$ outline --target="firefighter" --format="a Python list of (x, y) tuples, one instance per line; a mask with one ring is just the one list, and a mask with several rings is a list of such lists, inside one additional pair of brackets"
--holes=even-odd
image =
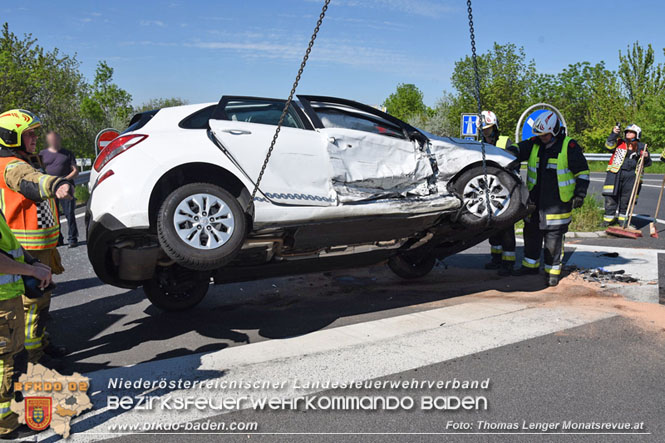
[(24, 427), (19, 431), (18, 416), (9, 409), (14, 398), (14, 382), (17, 382), (21, 374), (26, 372), (28, 359), (24, 344), (25, 337), (23, 304), (21, 298), (24, 291), (24, 287), (21, 275), (32, 276), (40, 281), (40, 287), (45, 288), (51, 281), (51, 271), (47, 266), (42, 264), (25, 252), (5, 221), (4, 217), (0, 213), (0, 372), (0, 439), (14, 439), (23, 437), (31, 433)]
[[(73, 184), (66, 179), (43, 174), (39, 169), (39, 157), (35, 155), (37, 135), (36, 131), (41, 125), (39, 118), (27, 110), (15, 109), (0, 114), (0, 208), (6, 217), (7, 223), (22, 246), (33, 256), (52, 269), (52, 272), (58, 274), (64, 271), (56, 248), (60, 230), (57, 210), (54, 198), (64, 199), (70, 198), (73, 193)], [(44, 296), (34, 299), (23, 296), (25, 319), (25, 346), (31, 363), (39, 362), (54, 369), (61, 367), (62, 363), (58, 358), (63, 357), (67, 351), (63, 348), (51, 345), (45, 332), (51, 296), (50, 290)]]
[[(606, 142), (606, 148), (613, 151), (607, 169), (606, 179), (603, 188), (603, 195), (605, 199), (605, 212), (603, 224), (607, 226), (618, 222), (623, 223), (627, 217), (626, 213), (636, 177), (636, 171), (639, 157), (645, 150), (645, 144), (640, 142), (641, 128), (634, 124), (630, 124), (624, 131), (624, 139), (619, 138), (620, 130), (619, 126), (614, 127)], [(643, 166), (648, 167), (652, 162), (647, 150)], [(638, 196), (641, 186), (641, 181), (637, 192)], [(617, 221), (617, 208), (619, 213)]]
[[(485, 265), (485, 269), (498, 269), (499, 276), (509, 276), (513, 271), (515, 260), (515, 253), (516, 243), (514, 225), (493, 235), (489, 239), (491, 250), (491, 260)], [(500, 148), (505, 149), (513, 143), (507, 136), (500, 136), (498, 120), (494, 112), (490, 111), (482, 111), (482, 133), (483, 141), (496, 146)]]
[(535, 136), (509, 148), (523, 161), (527, 160), (527, 186), (530, 192), (530, 198), (537, 209), (525, 219), (524, 236), (524, 257), (519, 275), (535, 274), (539, 272), (541, 251), (544, 243), (545, 251), (544, 256), (546, 277), (546, 283), (550, 286), (556, 286), (559, 281), (564, 248), (564, 236), (571, 221), (572, 209), (581, 207), (587, 192), (590, 177), (588, 165), (581, 148), (576, 141), (562, 133), (559, 120), (554, 112), (546, 111), (537, 118), (533, 126)]

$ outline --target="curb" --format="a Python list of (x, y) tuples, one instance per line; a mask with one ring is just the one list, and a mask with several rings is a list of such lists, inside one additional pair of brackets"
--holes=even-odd
[[(565, 234), (566, 238), (605, 238), (610, 236), (604, 231), (594, 231), (592, 232), (568, 232)], [(516, 236), (523, 236), (523, 230), (516, 230)]]

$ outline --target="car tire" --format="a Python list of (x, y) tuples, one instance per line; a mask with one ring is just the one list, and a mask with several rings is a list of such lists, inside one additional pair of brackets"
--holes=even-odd
[[(505, 170), (492, 166), (487, 166), (487, 174), (491, 191), (493, 211), (491, 219), (491, 227), (506, 227), (513, 223), (520, 210), (521, 204), (521, 194), (520, 183), (517, 178)], [(487, 213), (484, 193), (480, 194), (477, 190), (484, 188), (484, 175), (482, 166), (476, 166), (461, 174), (454, 182), (453, 187), (462, 199), (464, 208), (459, 215), (458, 222), (467, 227), (484, 227), (487, 222)]]
[(157, 232), (160, 245), (168, 256), (179, 264), (189, 269), (203, 271), (216, 269), (230, 262), (241, 248), (245, 238), (247, 229), (243, 210), (240, 204), (234, 196), (219, 186), (208, 183), (193, 183), (181, 187), (172, 192), (164, 201), (159, 211), (157, 221)]
[(177, 312), (187, 310), (192, 308), (201, 302), (207, 293), (210, 283), (210, 277), (201, 273), (183, 268), (176, 264), (168, 268), (159, 268), (152, 279), (144, 282), (143, 289), (147, 297), (153, 305), (162, 310), (172, 312)]
[(436, 258), (431, 255), (420, 256), (406, 255), (394, 255), (388, 261), (388, 265), (392, 272), (404, 279), (415, 279), (423, 277), (429, 273), (434, 267), (436, 263)]

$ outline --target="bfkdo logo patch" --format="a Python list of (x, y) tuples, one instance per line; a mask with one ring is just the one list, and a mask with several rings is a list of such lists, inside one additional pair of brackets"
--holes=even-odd
[(48, 397), (27, 397), (24, 399), (25, 403), (25, 420), (28, 427), (36, 431), (40, 431), (46, 429), (50, 425), (52, 417), (52, 398)]

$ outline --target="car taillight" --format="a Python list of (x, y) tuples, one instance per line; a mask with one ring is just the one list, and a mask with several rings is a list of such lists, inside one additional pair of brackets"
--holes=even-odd
[(108, 178), (114, 175), (114, 171), (112, 170), (113, 169), (109, 170), (100, 176), (99, 177), (96, 182), (93, 188), (95, 188)]
[(146, 139), (149, 135), (134, 134), (128, 135), (120, 136), (111, 141), (99, 154), (94, 163), (94, 169), (98, 172), (110, 161), (117, 156)]

